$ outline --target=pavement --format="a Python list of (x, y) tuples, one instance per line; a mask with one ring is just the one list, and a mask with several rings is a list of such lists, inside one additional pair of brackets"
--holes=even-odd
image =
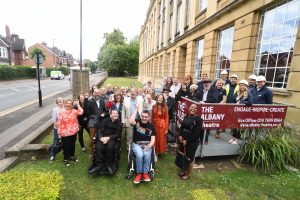
[[(60, 96), (64, 98), (71, 97), (71, 90), (67, 87), (61, 86), (57, 86), (60, 88), (55, 90), (50, 89), (52, 92), (45, 96), (43, 102), (43, 107), (39, 107), (37, 98), (36, 94), (33, 100), (29, 100), (25, 103), (12, 107), (0, 112), (0, 160), (5, 158), (5, 151), (12, 147), (19, 142), (32, 133), (48, 121), (51, 117), (51, 112), (55, 105), (55, 99)], [(7, 94), (11, 94), (6, 97), (7, 102), (12, 101), (12, 95), (16, 98), (15, 94), (19, 97), (24, 95), (25, 93), (17, 93), (23, 90), (17, 91), (10, 91), (14, 89), (8, 88), (11, 90), (5, 90)], [(90, 85), (99, 83), (103, 78), (103, 74), (97, 74), (93, 75), (90, 75)], [(20, 83), (16, 84), (14, 88), (18, 90)], [(11, 84), (11, 82), (9, 81), (4, 84)], [(24, 81), (28, 83), (33, 80)], [(53, 88), (49, 85), (45, 87)], [(5, 94), (0, 91), (0, 94), (4, 95)], [(3, 109), (3, 104), (1, 103)], [(0, 84), (3, 85), (3, 82)], [(26, 85), (26, 83), (23, 84)]]

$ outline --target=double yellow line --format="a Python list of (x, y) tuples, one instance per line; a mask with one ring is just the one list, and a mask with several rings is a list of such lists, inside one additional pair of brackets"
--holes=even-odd
[[(17, 106), (4, 111), (0, 112), (0, 117), (4, 116), (8, 114), (23, 108), (38, 102), (38, 99), (34, 100), (28, 102), (21, 105), (19, 105)], [(61, 91), (60, 91), (47, 95), (42, 98), (43, 100), (53, 96), (64, 91), (65, 91), (67, 90), (63, 90)]]

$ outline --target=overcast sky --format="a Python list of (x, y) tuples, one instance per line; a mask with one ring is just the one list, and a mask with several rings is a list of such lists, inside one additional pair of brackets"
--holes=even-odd
[[(37, 0), (10, 0), (1, 2), (0, 34), (5, 36), (5, 27), (6, 23), (10, 27), (11, 33), (15, 33), (25, 40), (27, 48), (36, 43), (44, 41), (51, 47), (53, 46), (53, 38), (55, 46), (68, 52), (73, 54), (74, 57), (79, 58), (80, 46), (79, 40), (80, 36), (80, 0), (45, 0), (41, 1)], [(83, 4), (83, 58), (87, 58), (93, 60), (97, 60), (97, 54), (101, 46), (104, 42), (103, 35), (106, 32), (112, 32), (114, 28), (119, 28), (124, 34), (128, 41), (136, 35), (139, 35), (141, 27), (145, 19), (147, 10), (149, 5), (149, 0), (82, 0)]]

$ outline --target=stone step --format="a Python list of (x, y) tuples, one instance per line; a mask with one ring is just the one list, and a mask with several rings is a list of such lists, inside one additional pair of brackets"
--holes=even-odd
[(4, 171), (14, 167), (18, 162), (19, 158), (16, 156), (12, 156), (14, 157), (7, 158), (0, 160), (0, 173)]

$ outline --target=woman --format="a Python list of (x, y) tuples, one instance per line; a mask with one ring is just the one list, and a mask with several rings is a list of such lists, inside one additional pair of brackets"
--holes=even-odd
[(118, 119), (121, 123), (122, 110), (123, 104), (123, 98), (121, 93), (119, 92), (118, 92), (114, 94), (114, 100), (112, 105), (111, 110), (117, 110), (119, 115), (118, 114)]
[(181, 87), (178, 92), (175, 98), (176, 102), (178, 102), (181, 98), (182, 97), (187, 97), (188, 99), (189, 94), (189, 90), (188, 92), (187, 87), (185, 83), (183, 83), (182, 82)]
[(149, 87), (147, 90), (147, 94), (150, 94), (152, 96), (152, 100), (153, 99), (157, 98), (155, 96), (155, 92), (152, 87)]
[(190, 92), (190, 87), (192, 83), (193, 85), (193, 80), (191, 76), (192, 75), (186, 75), (184, 79), (184, 83), (186, 84), (188, 92), (189, 90)]
[(186, 171), (182, 171), (179, 175), (183, 181), (189, 179), (193, 168), (194, 159), (197, 148), (199, 144), (199, 141), (200, 135), (202, 131), (202, 124), (203, 122), (200, 116), (197, 115), (197, 105), (193, 104), (189, 107), (189, 115), (185, 116), (183, 121), (182, 121), (178, 138), (179, 144), (180, 142), (181, 151), (184, 152), (184, 147), (185, 149), (186, 155), (190, 160), (190, 162), (188, 166)]
[(88, 96), (93, 96), (94, 90), (97, 89), (97, 85), (92, 85), (90, 92), (90, 95)]
[(170, 89), (173, 84), (173, 81), (171, 77), (167, 77), (166, 83), (164, 87), (166, 89)]
[(166, 137), (168, 132), (169, 122), (168, 110), (163, 94), (159, 94), (157, 97), (157, 101), (155, 105), (153, 106), (152, 111), (152, 122), (155, 128), (156, 133), (155, 146), (155, 151), (157, 155), (159, 155), (166, 152)]
[[(244, 104), (247, 106), (251, 106), (252, 104), (252, 99), (249, 92), (248, 91), (248, 82), (245, 80), (241, 80), (239, 83), (239, 89), (236, 93), (234, 97), (235, 97), (236, 103), (237, 104)], [(228, 141), (228, 143), (233, 144), (238, 144), (238, 138), (239, 140), (241, 136), (240, 131), (239, 129), (232, 129), (233, 133), (233, 138)]]
[(73, 100), (69, 99), (65, 101), (64, 109), (60, 111), (58, 120), (57, 125), (58, 129), (58, 133), (60, 136), (62, 141), (62, 145), (64, 158), (64, 163), (66, 167), (70, 166), (70, 161), (74, 161), (76, 162), (78, 161), (76, 157), (75, 156), (75, 150), (76, 134), (79, 130), (77, 116), (83, 114), (83, 110), (80, 105), (78, 100), (77, 99), (74, 103), (78, 108), (78, 110), (73, 109)]
[(152, 109), (153, 107), (156, 103), (156, 101), (151, 98), (153, 97), (149, 94), (147, 94), (144, 99), (143, 104), (143, 108), (144, 110), (148, 110), (150, 114), (150, 123), (152, 120)]
[(192, 100), (193, 101), (199, 102), (200, 101), (197, 96), (197, 92), (198, 86), (196, 84), (192, 84), (190, 87), (190, 92), (188, 98)]
[[(224, 85), (224, 81), (222, 79), (218, 79), (216, 82), (216, 90), (218, 94), (218, 103), (221, 103), (222, 104), (226, 102), (226, 91), (223, 87)], [(215, 138), (218, 138), (216, 139), (220, 138), (220, 135), (221, 131), (219, 128), (216, 133)]]
[(245, 80), (241, 80), (239, 83), (239, 89), (236, 93), (235, 96), (237, 105), (238, 104), (246, 104), (247, 106), (251, 106), (252, 104), (252, 99), (249, 92), (248, 91), (248, 82)]
[[(84, 128), (88, 133), (87, 123), (88, 125), (88, 117), (85, 112), (81, 115), (80, 115), (77, 117), (79, 125), (78, 137), (82, 152), (83, 151), (85, 151), (85, 147), (83, 139), (83, 134)], [(87, 99), (84, 95), (80, 94), (79, 99), (79, 105), (84, 109), (86, 109), (87, 108), (88, 98)], [(75, 106), (75, 109), (77, 109), (79, 108)]]

